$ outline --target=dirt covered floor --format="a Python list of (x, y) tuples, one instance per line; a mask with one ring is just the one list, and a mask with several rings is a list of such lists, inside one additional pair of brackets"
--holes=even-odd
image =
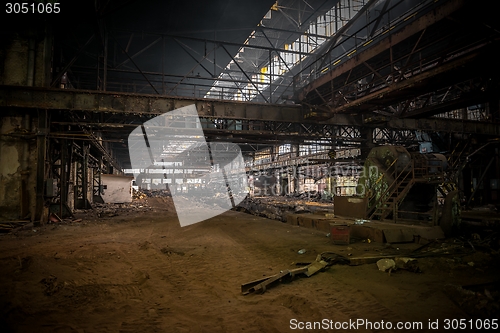
[[(408, 270), (381, 272), (375, 263), (353, 266), (336, 264), (310, 277), (297, 277), (293, 281), (276, 285), (261, 294), (241, 295), (241, 284), (296, 267), (296, 263), (313, 261), (320, 252), (331, 251), (346, 257), (383, 254), (405, 255), (422, 244), (383, 244), (359, 240), (349, 245), (333, 245), (325, 233), (239, 212), (231, 211), (206, 221), (181, 228), (170, 202), (163, 198), (144, 198), (132, 208), (81, 214), (82, 221), (54, 223), (0, 236), (0, 288), (1, 332), (286, 332), (296, 331), (403, 332), (445, 331), (447, 320), (460, 319), (469, 328), (498, 318), (499, 284), (491, 283), (499, 279), (498, 252), (474, 250), (418, 258), (419, 273)], [(457, 248), (456, 240), (446, 240), (437, 246)], [(404, 323), (408, 329), (395, 330), (396, 323)], [(350, 323), (362, 320), (367, 324), (354, 327)], [(428, 330), (431, 321), (436, 329)], [(302, 249), (307, 250), (303, 255), (297, 252)]]

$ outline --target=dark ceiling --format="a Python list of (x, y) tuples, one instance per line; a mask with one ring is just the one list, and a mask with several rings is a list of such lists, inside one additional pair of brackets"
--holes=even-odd
[[(225, 47), (233, 55), (238, 52), (238, 45), (243, 43), (275, 2), (274, 0), (254, 0), (250, 1), (216, 0), (205, 1), (187, 0), (183, 1), (137, 0), (85, 0), (72, 2), (63, 1), (60, 5), (62, 11), (57, 14), (20, 14), (2, 17), (2, 32), (12, 31), (18, 33), (34, 27), (43, 35), (41, 27), (50, 26), (54, 34), (54, 57), (53, 64), (56, 72), (63, 70), (68, 63), (74, 62), (68, 70), (68, 78), (74, 88), (89, 89), (102, 89), (98, 85), (98, 70), (104, 68), (103, 57), (105, 51), (108, 56), (107, 90), (153, 93), (167, 93), (175, 95), (176, 91), (172, 90), (181, 79), (187, 80), (194, 79), (198, 76), (206, 78), (189, 84), (206, 85), (205, 91), (209, 89), (213, 80), (231, 59), (227, 52), (216, 45), (213, 41), (235, 43)], [(146, 81), (161, 81), (161, 74), (165, 74), (165, 88), (148, 89)]]
[[(185, 0), (181, 1), (171, 0), (82, 0), (78, 1), (59, 1), (61, 10), (56, 14), (24, 14), (6, 15), (2, 11), (3, 25), (13, 31), (19, 31), (23, 25), (39, 25), (43, 21), (52, 23), (57, 32), (61, 33), (82, 30), (92, 31), (98, 19), (102, 19), (112, 26), (138, 31), (147, 31), (163, 33), (193, 33), (201, 30), (248, 29), (252, 30), (276, 1), (270, 0), (237, 1), (231, 0)], [(26, 3), (39, 2), (31, 0)]]
[[(71, 68), (68, 74), (73, 86), (77, 88), (96, 89), (96, 79), (97, 63), (103, 68), (102, 58), (98, 59), (96, 55), (102, 56), (104, 51), (104, 38), (108, 38), (107, 90), (178, 95), (189, 95), (180, 83), (190, 81), (188, 87), (205, 86), (204, 91), (208, 90), (214, 79), (232, 58), (215, 43), (206, 41), (220, 41), (238, 44), (242, 44), (275, 1), (259, 0), (247, 2), (228, 0), (196, 1), (161, 1), (155, 0), (123, 2), (122, 1), (101, 1), (96, 11), (89, 2), (83, 14), (74, 21), (68, 20), (63, 29), (56, 28), (55, 34), (57, 39), (55, 65), (61, 64), (60, 69), (73, 58), (91, 36), (95, 34), (95, 38), (87, 46)], [(240, 47), (232, 45), (225, 47), (233, 56)], [(156, 88), (151, 90), (146, 81), (150, 81)]]
[[(199, 89), (200, 93), (194, 97), (203, 97), (203, 93), (209, 90), (213, 83), (259, 24), (263, 30), (270, 21), (261, 22), (276, 0), (237, 1), (233, 0), (186, 1), (134, 0), (83, 0), (78, 2), (61, 1), (61, 12), (57, 14), (8, 16), (9, 20), (2, 20), (3, 31), (18, 33), (38, 31), (39, 40), (47, 35), (46, 27), (52, 31), (54, 37), (53, 62), (53, 78), (66, 71), (70, 88), (97, 90), (103, 90), (102, 81), (105, 66), (107, 70), (106, 91), (119, 91), (193, 97), (188, 89)], [(270, 46), (265, 39), (263, 47), (281, 47), (287, 39), (295, 40), (300, 33), (306, 29), (316, 13), (331, 8), (338, 0), (282, 0), (280, 10), (272, 13), (276, 21), (275, 30), (266, 31), (268, 38), (272, 41)], [(111, 115), (101, 115), (95, 122), (134, 124), (144, 122), (143, 118)], [(127, 127), (120, 131), (115, 128), (101, 131), (108, 140), (122, 140), (127, 137), (132, 127)], [(118, 142), (113, 148), (116, 155), (127, 148)], [(59, 80), (53, 80), (53, 87), (59, 87)], [(265, 60), (269, 59), (267, 52), (262, 52)], [(107, 51), (107, 65), (103, 60)]]

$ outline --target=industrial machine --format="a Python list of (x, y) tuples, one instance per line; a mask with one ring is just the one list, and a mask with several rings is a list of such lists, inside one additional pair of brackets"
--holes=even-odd
[(423, 154), (419, 152), (410, 152), (402, 146), (381, 146), (372, 149), (368, 155), (358, 182), (357, 195), (366, 198), (366, 218), (377, 220), (393, 220), (394, 222), (406, 220), (426, 222), (430, 222), (434, 225), (439, 225), (439, 219), (437, 205), (437, 187), (443, 183), (447, 166), (447, 158), (441, 154)]

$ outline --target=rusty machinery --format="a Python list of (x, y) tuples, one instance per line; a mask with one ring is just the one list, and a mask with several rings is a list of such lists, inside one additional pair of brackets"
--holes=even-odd
[[(357, 189), (357, 194), (365, 199), (366, 211), (366, 217), (370, 219), (400, 221), (407, 220), (425, 222), (438, 226), (440, 217), (437, 208), (437, 189), (445, 180), (447, 165), (447, 158), (442, 154), (423, 154), (419, 152), (410, 152), (402, 146), (380, 146), (372, 149), (366, 159), (363, 171), (360, 176)], [(450, 209), (457, 206), (452, 204), (453, 198), (457, 194), (452, 191), (446, 195), (445, 202), (450, 201), (444, 206)], [(456, 224), (458, 214), (455, 210), (447, 223)]]

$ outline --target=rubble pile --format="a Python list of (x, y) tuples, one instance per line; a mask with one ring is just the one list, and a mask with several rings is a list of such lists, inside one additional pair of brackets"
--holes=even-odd
[(253, 198), (246, 198), (237, 206), (236, 210), (241, 211), (255, 215), (277, 220), (286, 221), (286, 217), (284, 213), (290, 210), (292, 208), (287, 205), (277, 204), (272, 204), (268, 203), (264, 200)]
[[(248, 197), (239, 204), (235, 210), (241, 211), (255, 215), (286, 222), (287, 218), (287, 213), (310, 213), (319, 210), (332, 209), (333, 205), (330, 203), (326, 203), (322, 204), (317, 201), (302, 199), (299, 197), (293, 197), (288, 196), (284, 197)], [(302, 194), (308, 199), (306, 194)]]
[(145, 202), (138, 202), (136, 203), (132, 202), (132, 203), (92, 203), (92, 209), (88, 210), (80, 209), (75, 210), (73, 214), (81, 216), (92, 215), (98, 218), (105, 218), (128, 214), (132, 212), (141, 212), (150, 211), (152, 208)]
[(93, 209), (98, 217), (112, 217), (120, 215), (124, 213), (128, 213), (132, 211), (137, 212), (143, 212), (151, 210), (151, 207), (144, 202), (139, 203), (125, 203), (115, 204), (103, 203), (105, 204), (97, 203), (93, 203)]
[(133, 190), (138, 193), (137, 195), (138, 199), (140, 199), (148, 197), (170, 197), (171, 195), (170, 191), (166, 189), (157, 189), (149, 190), (145, 189), (142, 189), (138, 190)]
[(444, 293), (463, 310), (472, 317), (483, 318), (496, 318), (500, 313), (500, 285), (498, 281), (494, 282), (475, 285), (462, 286), (453, 284), (449, 284), (445, 286)]
[(199, 196), (193, 196), (178, 194), (176, 196), (176, 201), (180, 203), (185, 210), (201, 211), (205, 209), (216, 209), (220, 207), (227, 207), (228, 203), (228, 198), (227, 194), (221, 194), (217, 193), (216, 195), (211, 197)]
[(133, 189), (132, 196), (133, 199), (136, 200), (145, 199), (147, 197), (146, 193), (145, 193), (141, 190), (139, 190)]
[(6, 233), (14, 231), (28, 225), (32, 225), (34, 223), (30, 223), (30, 221), (22, 220), (18, 221), (0, 221), (0, 233)]

